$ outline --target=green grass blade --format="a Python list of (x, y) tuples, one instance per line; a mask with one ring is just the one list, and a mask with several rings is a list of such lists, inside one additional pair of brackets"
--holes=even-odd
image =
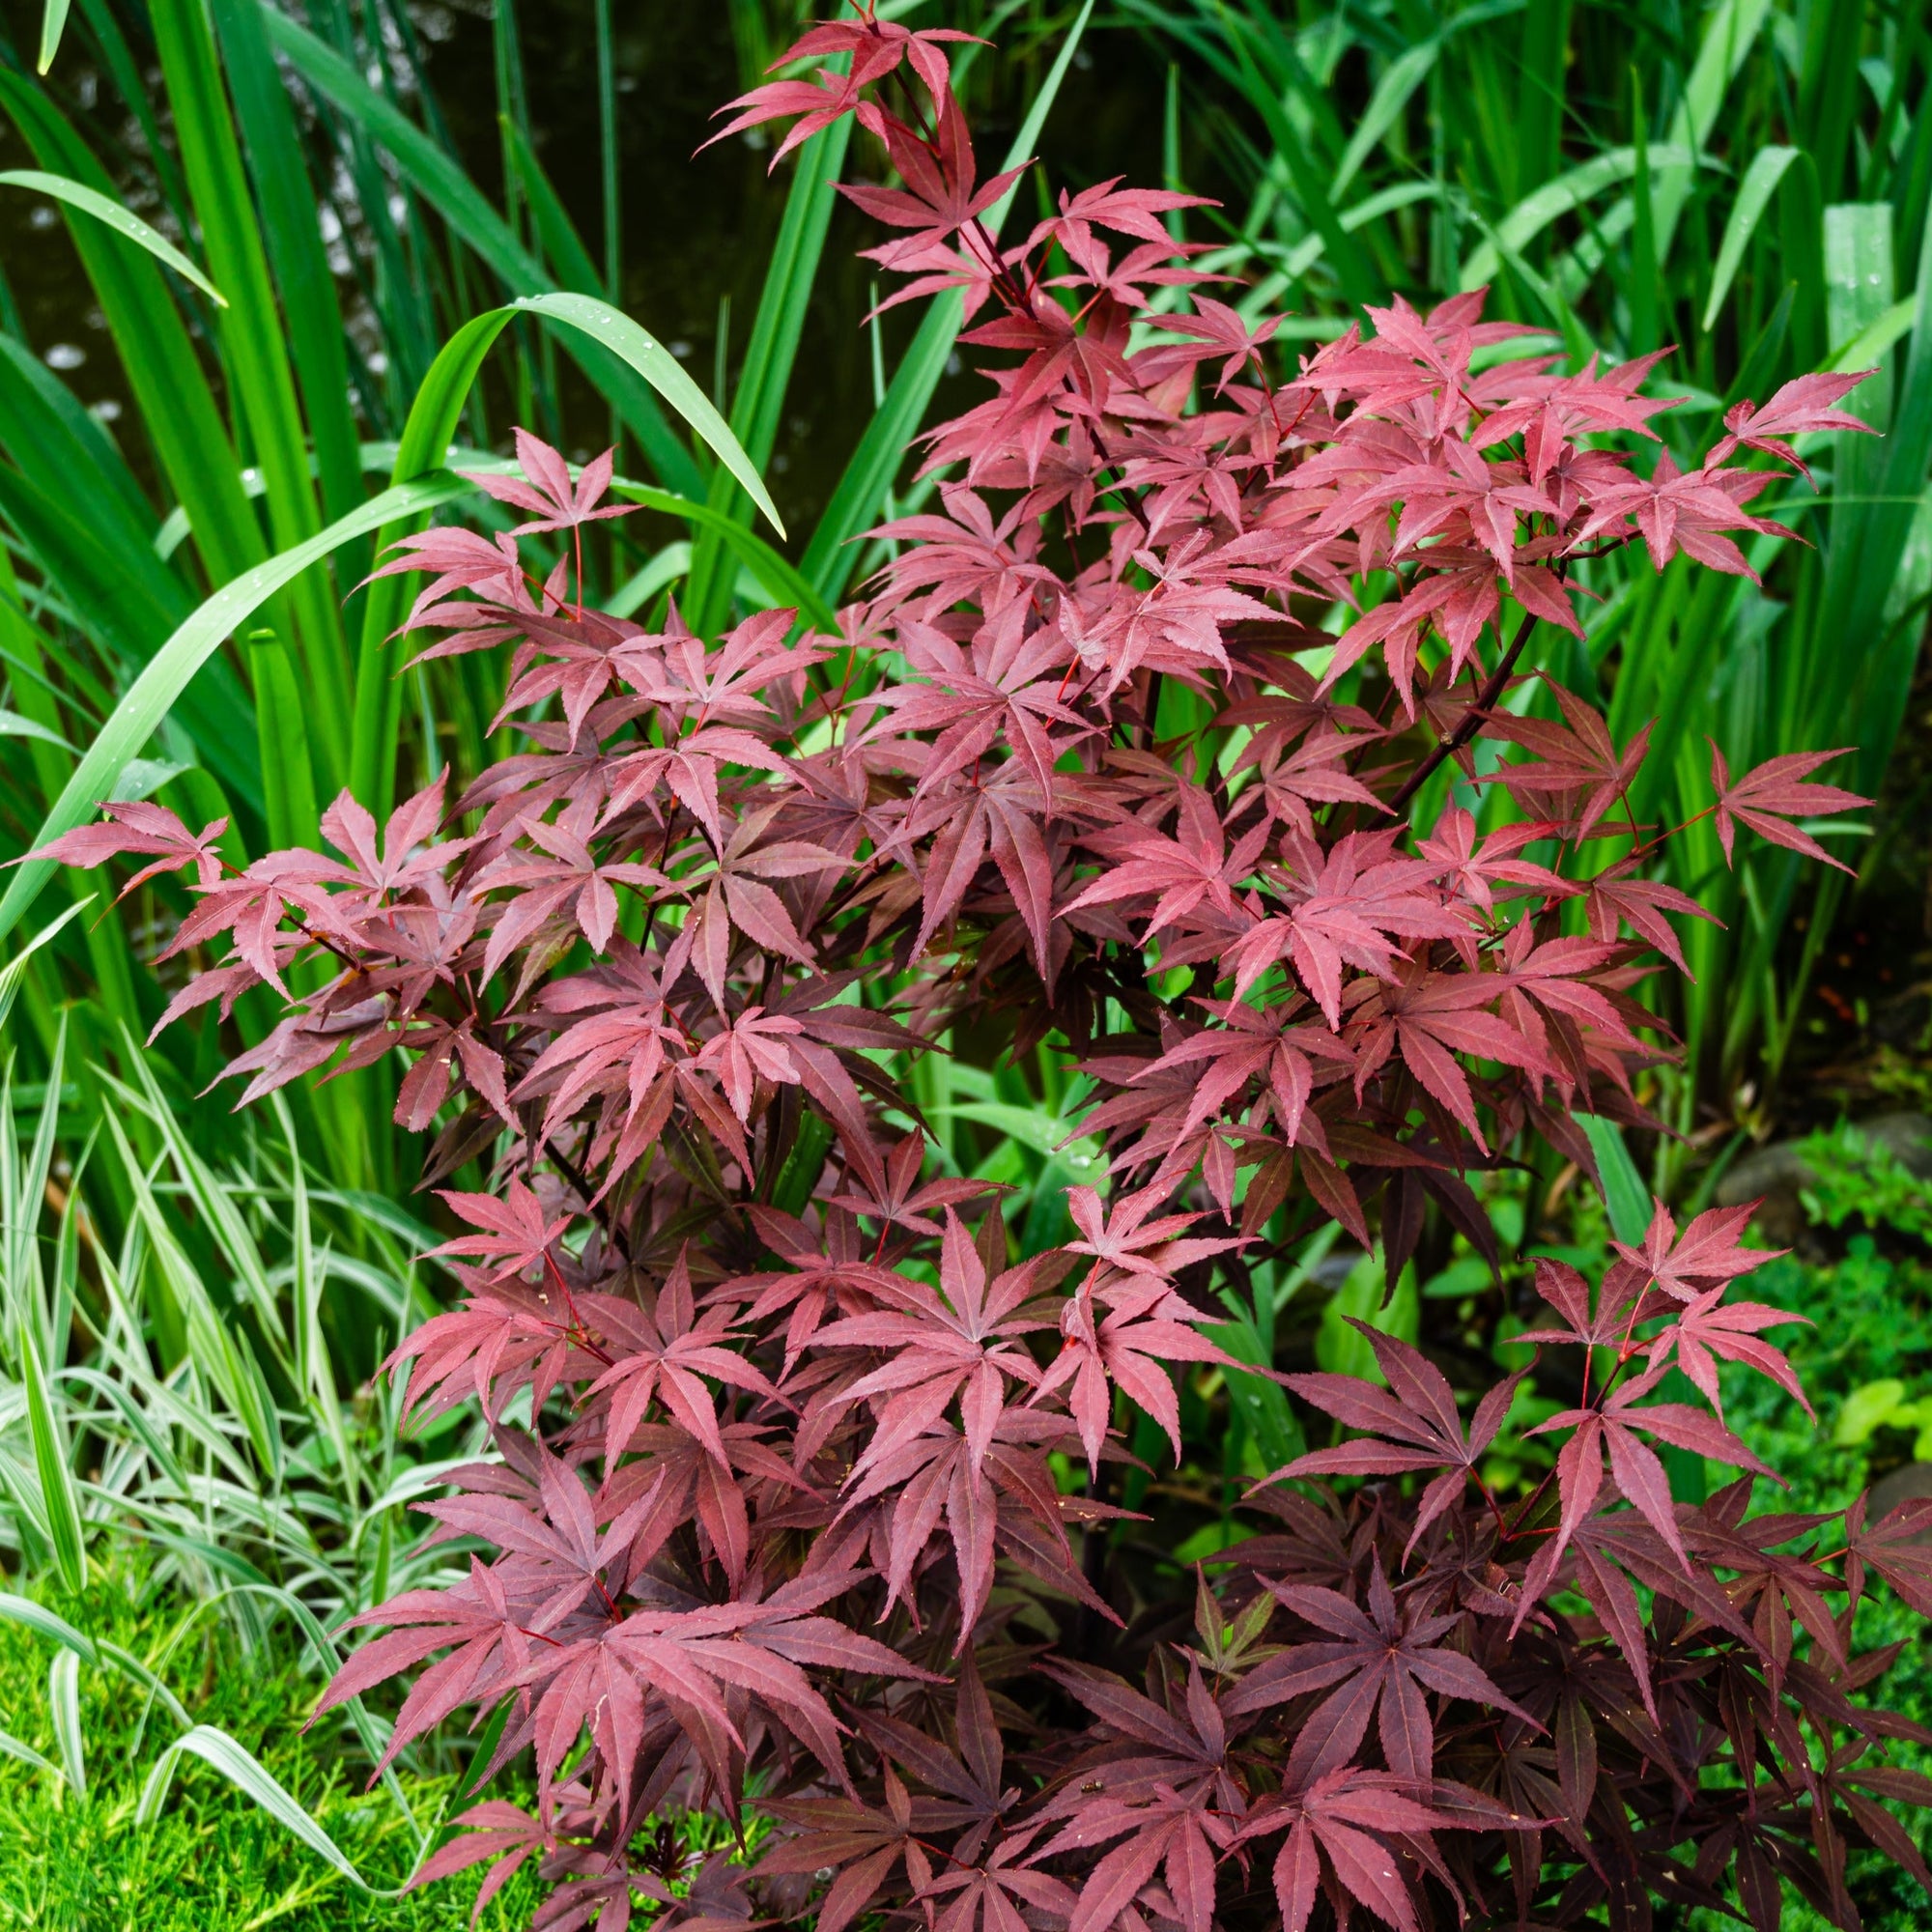
[(21, 1297), (10, 1309), (40, 1348), (41, 1359), (59, 1367), (68, 1349), (68, 1327), (52, 1318), (44, 1293), (40, 1252), (39, 1222), (52, 1168), (60, 1122), (60, 1094), (66, 1072), (68, 1015), (63, 1011), (48, 1059), (45, 1094), (30, 1152), (23, 1166), (14, 1168), (13, 1212), (9, 1216), (9, 1295)]
[(1330, 202), (1337, 205), (1349, 185), (1406, 107), (1411, 97), (1433, 70), (1442, 47), (1439, 38), (1432, 38), (1409, 45), (1384, 69), (1345, 150), (1329, 188)]
[[(1914, 326), (1884, 451), (1885, 463), (1856, 568), (1864, 574), (1851, 579), (1859, 600), (1840, 615), (1843, 638), (1880, 640), (1878, 647), (1850, 654), (1859, 672), (1851, 733), (1835, 740), (1859, 745), (1857, 788), (1877, 795), (1903, 720), (1919, 648), (1920, 622), (1887, 623), (1888, 611), (1932, 465), (1932, 211), (1928, 213), (1916, 267)], [(1825, 608), (1832, 609), (1830, 581)]]
[[(291, 365), (256, 212), (224, 92), (211, 25), (199, 0), (155, 0), (150, 11), (183, 162), (212, 268), (236, 303), (219, 317), (219, 333), (230, 380), (263, 474), (274, 548), (283, 553), (314, 536), (321, 524)], [(305, 734), (326, 794), (332, 795), (347, 776), (351, 690), (347, 646), (327, 570), (304, 571), (288, 587), (294, 630), (275, 624), (300, 660), (311, 701), (286, 721), (281, 755), (294, 755), (288, 733)]]
[(284, 1095), (278, 1092), (270, 1096), (290, 1157), (295, 1382), (304, 1398), (316, 1391), (315, 1374), (319, 1366), (326, 1369), (326, 1348), (320, 1324), (322, 1276), (317, 1265), (305, 1178), (300, 1158), (294, 1122)]
[[(127, 249), (107, 236), (97, 222), (67, 217), (69, 230), (107, 324), (144, 425), (170, 488), (192, 518), (195, 544), (212, 582), (224, 582), (260, 560), (266, 549), (240, 482), (240, 464), (188, 334), (159, 269), (145, 253)], [(0, 65), (0, 103), (45, 169), (84, 183), (111, 199), (115, 185), (91, 152), (48, 101), (22, 76)]]
[(1792, 147), (1772, 145), (1759, 150), (1738, 189), (1729, 214), (1713, 273), (1711, 288), (1700, 322), (1706, 333), (1713, 327), (1763, 212), (1799, 151)]
[(57, 1777), (61, 1776), (60, 1768), (43, 1754), (10, 1733), (0, 1730), (0, 1753), (51, 1776)]
[(1801, 152), (1796, 161), (1786, 170), (1777, 198), (1776, 224), (1778, 257), (1782, 280), (1797, 287), (1792, 323), (1792, 362), (1786, 373), (1805, 372), (1823, 359), (1829, 347), (1825, 319), (1822, 215), (1817, 171), (1809, 156)]
[(98, 1645), (100, 1661), (104, 1666), (117, 1670), (147, 1690), (154, 1699), (161, 1703), (175, 1721), (184, 1726), (191, 1725), (192, 1719), (185, 1708), (156, 1673), (121, 1646), (104, 1638)]
[(88, 1572), (84, 1531), (77, 1490), (41, 1358), (40, 1342), (30, 1323), (23, 1323), (17, 1342), (33, 1455), (57, 1569), (63, 1587), (76, 1596), (86, 1589)]
[(1250, 37), (1260, 35), (1253, 23), (1230, 15), (1231, 43), (1239, 64), (1243, 92), (1263, 121), (1285, 166), (1301, 213), (1321, 237), (1328, 262), (1339, 278), (1346, 300), (1356, 306), (1372, 301), (1383, 294), (1360, 247), (1343, 225), (1326, 183), (1320, 172), (1311, 145), (1294, 126), (1279, 92), (1257, 68)]
[(660, 592), (689, 572), (693, 552), (689, 540), (679, 539), (667, 545), (605, 600), (603, 608), (609, 614), (629, 617), (643, 608)]
[[(1299, 1420), (1294, 1416), (1279, 1384), (1263, 1375), (1223, 1368), (1231, 1403), (1254, 1441), (1267, 1469), (1278, 1469), (1304, 1453), (1308, 1445)], [(1271, 1351), (1251, 1312), (1242, 1309), (1234, 1321), (1204, 1325), (1203, 1331), (1232, 1356), (1257, 1370), (1272, 1370)]]
[(1640, 75), (1633, 69), (1633, 130), (1636, 163), (1633, 177), (1633, 210), (1630, 289), (1630, 354), (1640, 356), (1657, 347), (1659, 335), (1659, 285), (1652, 170), (1650, 161), (1647, 121)]
[(1865, 0), (1813, 0), (1807, 10), (1805, 43), (1797, 107), (1798, 136), (1816, 160), (1825, 196), (1832, 200), (1842, 190), (1859, 97), (1865, 91), (1858, 56), (1866, 14)]
[[(152, 661), (169, 627), (185, 620), (193, 603), (184, 584), (142, 545), (130, 548), (102, 541), (95, 526), (59, 499), (54, 478), (43, 487), (6, 466), (0, 466), (0, 514), (17, 532), (48, 580), (62, 588), (76, 618), (122, 672), (131, 673)], [(230, 791), (259, 812), (263, 793), (253, 746), (254, 724), (248, 699), (230, 665), (217, 659), (207, 664), (181, 700), (180, 715), (207, 764)]]
[[(1825, 210), (1824, 234), (1828, 330), (1833, 342), (1848, 342), (1881, 334), (1891, 312), (1895, 277), (1889, 204), (1884, 203), (1836, 204)], [(1876, 357), (1876, 374), (1853, 390), (1843, 405), (1882, 433), (1890, 421), (1893, 381), (1889, 365)], [(1838, 444), (1841, 463), (1835, 495), (1847, 499), (1861, 493), (1863, 485), (1882, 465), (1881, 445), (1863, 436)], [(1856, 524), (1863, 505), (1848, 501), (1834, 503), (1833, 527), (1842, 520)]]
[[(389, 489), (307, 541), (281, 554), (217, 591), (182, 624), (147, 666), (109, 717), (36, 836), (35, 846), (43, 845), (88, 818), (128, 761), (136, 756), (202, 664), (285, 584), (352, 537), (379, 528), (384, 523), (450, 500), (474, 487), (446, 474)], [(0, 904), (0, 938), (10, 931), (35, 900), (55, 868), (52, 861), (37, 860), (18, 867)]]
[(1657, 259), (1661, 267), (1668, 263), (1676, 227), (1691, 192), (1693, 156), (1701, 156), (1714, 130), (1731, 82), (1745, 63), (1770, 13), (1770, 0), (1719, 0), (1708, 13), (1698, 52), (1668, 128), (1668, 146), (1653, 150), (1653, 165), (1659, 171), (1654, 192)]
[[(553, 289), (556, 286), (453, 159), (377, 91), (348, 62), (274, 7), (264, 5), (262, 20), (272, 45), (288, 58), (299, 75), (386, 150), (411, 184), (514, 295)], [(613, 404), (667, 485), (691, 494), (702, 494), (706, 479), (693, 456), (669, 427), (650, 389), (624, 361), (594, 342), (580, 343), (565, 341), (594, 385)]]
[[(1881, 634), (1883, 611), (1910, 526), (1913, 504), (1924, 482), (1925, 440), (1906, 424), (1902, 398), (1894, 411), (1895, 386), (1889, 358), (1880, 358), (1876, 374), (1850, 393), (1843, 406), (1884, 433), (1884, 440), (1844, 434), (1835, 439), (1834, 481), (1820, 613), (1804, 639), (1804, 679), (1787, 687), (1779, 721), (1781, 741), (1792, 745), (1856, 742), (1862, 748), (1856, 788), (1869, 791), (1890, 748), (1853, 732), (1864, 667), (1876, 654), (1866, 642)], [(1828, 334), (1838, 341), (1878, 327), (1893, 304), (1894, 277), (1889, 204), (1864, 203), (1833, 205), (1824, 214)], [(1908, 361), (1918, 361), (1927, 341), (1926, 306), (1932, 296), (1921, 281), (1915, 301), (1915, 330)], [(1909, 499), (1898, 506), (1884, 500), (1896, 491)]]
[(1827, 367), (1838, 371), (1854, 371), (1873, 366), (1914, 327), (1918, 307), (1917, 296), (1910, 296), (1889, 306), (1828, 358)]
[(304, 1843), (341, 1876), (365, 1894), (384, 1899), (401, 1897), (409, 1884), (389, 1889), (371, 1886), (320, 1824), (242, 1744), (218, 1727), (198, 1725), (175, 1740), (157, 1761), (145, 1783), (134, 1820), (138, 1827), (151, 1825), (159, 1817), (180, 1761), (185, 1753), (206, 1762)]
[(51, 1719), (61, 1758), (63, 1776), (76, 1798), (84, 1801), (87, 1794), (84, 1736), (80, 1718), (78, 1692), (78, 1658), (72, 1651), (62, 1649), (51, 1662), (48, 1674), (48, 1696)]
[(521, 298), (510, 305), (514, 310), (537, 314), (580, 331), (618, 356), (642, 377), (695, 431), (741, 485), (781, 538), (786, 532), (757, 469), (723, 417), (669, 352), (636, 322), (602, 299), (566, 291)]
[[(826, 603), (837, 604), (859, 555), (851, 540), (863, 533), (876, 518), (935, 391), (961, 326), (962, 303), (956, 290), (935, 297), (895, 372), (883, 404), (876, 410), (839, 479), (800, 561), (800, 571)], [(1001, 165), (1002, 172), (1030, 158), (1079, 45), (1095, 0), (1085, 0)], [(983, 217), (990, 232), (997, 236), (1013, 196), (1011, 191)]]
[(303, 701), (297, 668), (284, 642), (270, 625), (251, 630), (246, 639), (255, 701), (256, 738), (262, 775), (268, 845), (273, 849), (315, 845), (319, 837), (321, 810), (315, 768), (304, 720), (308, 707)]
[(86, 910), (92, 899), (80, 899), (30, 939), (0, 971), (0, 1029), (4, 1029), (30, 962), (34, 955), (55, 938), (63, 928)]
[(155, 512), (121, 453), (99, 421), (85, 410), (71, 392), (20, 340), (0, 334), (0, 440), (22, 469), (34, 473), (39, 463), (55, 466), (71, 489), (86, 491), (92, 499), (90, 514), (115, 518), (117, 536), (144, 536), (153, 529)]
[(14, 712), (0, 709), (0, 736), (11, 736), (30, 739), (52, 745), (72, 753), (74, 748), (55, 730)]
[[(67, 472), (71, 488), (62, 490), (59, 442), (50, 440), (28, 451), (35, 473), (0, 464), (0, 510), (43, 574), (44, 582), (59, 592), (67, 614), (112, 663), (133, 668), (150, 657), (155, 644), (194, 604), (188, 588), (144, 544), (125, 545), (127, 533), (100, 494), (87, 490), (85, 478)], [(0, 370), (0, 400), (14, 390)]]
[(48, 73), (58, 51), (70, 10), (70, 0), (44, 0), (37, 71), (42, 76)]
[[(1633, 179), (1638, 166), (1635, 147), (1628, 145), (1607, 150), (1530, 192), (1494, 224), (1492, 236), (1477, 245), (1463, 265), (1458, 286), (1467, 292), (1493, 282), (1507, 253), (1520, 251), (1553, 221), (1588, 204), (1605, 189)], [(1691, 151), (1678, 146), (1650, 146), (1646, 157), (1657, 185), (1653, 205), (1668, 171), (1692, 163)]]
[(595, 0), (594, 20), (598, 71), (600, 179), (605, 255), (604, 268), (605, 292), (613, 302), (622, 300), (620, 175), (611, 0)]
[(733, 518), (710, 506), (652, 488), (620, 480), (612, 484), (612, 492), (646, 508), (684, 519), (724, 543), (778, 604), (795, 607), (803, 618), (821, 631), (837, 632), (837, 614), (803, 572)]
[(136, 1071), (140, 1092), (106, 1074), (101, 1076), (109, 1096), (149, 1119), (204, 1232), (212, 1239), (236, 1285), (254, 1309), (263, 1332), (274, 1348), (287, 1342), (276, 1295), (270, 1284), (267, 1266), (244, 1215), (229, 1188), (195, 1151), (134, 1037), (123, 1034), (123, 1060)]
[(1575, 1117), (1589, 1140), (1596, 1159), (1612, 1232), (1616, 1239), (1634, 1245), (1641, 1242), (1652, 1215), (1651, 1200), (1617, 1124), (1602, 1116), (1585, 1114)]
[(279, 1488), (285, 1457), (278, 1415), (244, 1328), (217, 1310), (201, 1277), (161, 1208), (153, 1187), (153, 1177), (130, 1148), (118, 1112), (110, 1108), (103, 1113), (108, 1135), (132, 1190), (138, 1222), (155, 1258), (159, 1287), (170, 1297), (179, 1321), (185, 1354), (199, 1379), (202, 1404), (207, 1405), (211, 1391), (218, 1391), (274, 1486)]
[(80, 1381), (112, 1404), (163, 1478), (172, 1486), (182, 1499), (193, 1496), (193, 1486), (165, 1438), (124, 1381), (91, 1368), (77, 1366), (67, 1371), (68, 1379)]
[[(215, 0), (213, 11), (252, 180), (260, 201), (264, 241), (283, 302), (288, 337), (315, 455), (325, 513), (329, 520), (347, 513), (362, 496), (355, 419), (350, 406), (344, 328), (334, 279), (322, 240), (316, 202), (296, 127), (288, 89), (273, 62), (257, 0)], [(352, 582), (364, 572), (347, 558), (345, 576)]]
[(0, 1593), (0, 1619), (17, 1624), (66, 1648), (90, 1664), (98, 1662), (98, 1653), (92, 1639), (50, 1609), (32, 1600), (9, 1593)]
[(163, 135), (155, 109), (154, 91), (144, 81), (141, 64), (137, 61), (111, 0), (81, 0), (82, 11), (105, 68), (106, 75), (138, 125), (146, 143), (146, 159), (154, 168), (162, 198), (176, 217), (184, 233), (189, 232), (187, 196), (175, 156)]
[(732, 425), (755, 464), (762, 468), (771, 458), (833, 209), (838, 203), (837, 185), (843, 173), (852, 123), (848, 118), (813, 136), (802, 149), (733, 398)]
[(563, 287), (584, 295), (605, 297), (604, 277), (576, 229), (561, 199), (520, 128), (506, 122), (503, 128), (504, 151), (534, 226), (539, 251)]
[(1565, 101), (1570, 0), (1540, 0), (1524, 10), (1520, 49), (1520, 68), (1515, 150), (1517, 168), (1513, 193), (1521, 194), (1546, 181), (1558, 168)]
[(156, 231), (117, 202), (92, 188), (65, 177), (37, 170), (0, 170), (0, 185), (21, 187), (45, 194), (93, 216), (114, 232), (136, 243), (211, 297), (220, 306), (227, 307), (227, 299), (198, 267)]

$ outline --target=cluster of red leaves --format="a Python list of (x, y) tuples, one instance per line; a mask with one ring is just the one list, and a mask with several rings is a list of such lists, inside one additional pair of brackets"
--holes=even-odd
[[(784, 145), (847, 111), (883, 141), (898, 186), (848, 190), (895, 233), (883, 264), (996, 313), (965, 339), (1006, 355), (988, 400), (929, 438), (939, 506), (891, 526), (895, 556), (831, 637), (767, 611), (713, 640), (583, 610), (569, 572), (610, 475), (520, 438), (525, 482), (483, 481), (530, 519), (508, 538), (432, 529), (384, 567), (431, 575), (409, 621), (442, 653), (512, 644), (505, 706), (529, 742), (447, 803), (439, 784), (377, 825), (345, 795), (324, 822), (336, 856), (284, 851), (224, 875), (213, 840), (140, 804), (48, 848), (76, 865), (126, 853), (195, 874), (175, 952), (232, 942), (167, 1015), (270, 984), (290, 1015), (232, 1066), (253, 1097), (306, 1072), (405, 1056), (396, 1118), (435, 1136), (428, 1179), (493, 1156), (493, 1192), (447, 1194), (463, 1301), (405, 1342), (412, 1411), (478, 1402), (502, 1452), (425, 1508), (478, 1555), (462, 1580), (381, 1605), (330, 1701), (415, 1669), (391, 1751), (460, 1711), (500, 1717), (488, 1770), (533, 1750), (538, 1809), (484, 1804), (428, 1875), (490, 1861), (485, 1897), (532, 1858), (554, 1888), (539, 1923), (619, 1932), (641, 1898), (665, 1927), (892, 1912), (943, 1932), (1180, 1932), (1363, 1913), (1406, 1932), (1469, 1913), (1486, 1922), (1647, 1924), (1648, 1897), (1738, 1907), (1768, 1929), (1787, 1880), (1846, 1927), (1845, 1847), (1872, 1843), (1925, 1876), (1885, 1801), (1932, 1797), (1882, 1748), (1913, 1728), (1851, 1701), (1888, 1662), (1848, 1647), (1868, 1572), (1932, 1609), (1918, 1518), (1850, 1519), (1835, 1555), (1817, 1518), (1748, 1518), (1742, 1482), (1696, 1508), (1673, 1501), (1655, 1442), (1755, 1468), (1717, 1414), (1654, 1398), (1673, 1364), (1714, 1406), (1719, 1357), (1792, 1381), (1764, 1307), (1724, 1298), (1749, 1256), (1736, 1217), (1659, 1222), (1600, 1288), (1546, 1264), (1544, 1350), (1578, 1351), (1552, 1481), (1507, 1505), (1481, 1478), (1516, 1379), (1462, 1419), (1449, 1382), (1419, 1350), (1370, 1334), (1386, 1383), (1291, 1377), (1295, 1396), (1357, 1434), (1271, 1478), (1193, 1634), (1108, 1599), (1106, 1481), (1135, 1408), (1179, 1444), (1177, 1367), (1223, 1360), (1199, 1324), (1213, 1278), (1333, 1217), (1401, 1269), (1431, 1205), (1481, 1245), (1489, 1231), (1466, 1174), (1538, 1134), (1590, 1166), (1575, 1111), (1636, 1120), (1632, 1074), (1663, 1049), (1632, 987), (1695, 904), (1656, 876), (1662, 835), (1631, 820), (1627, 787), (1643, 755), (1571, 694), (1502, 705), (1532, 624), (1577, 629), (1571, 566), (1618, 543), (1741, 572), (1748, 503), (1803, 431), (1852, 426), (1831, 406), (1857, 377), (1809, 378), (1733, 414), (1710, 462), (1640, 475), (1616, 439), (1650, 436), (1649, 359), (1606, 372), (1478, 355), (1517, 333), (1463, 296), (1422, 317), (1398, 301), (1277, 381), (1260, 328), (1204, 292), (1160, 220), (1179, 197), (1096, 187), (1002, 251), (977, 220), (1007, 181), (979, 184), (944, 43), (867, 17), (812, 29), (793, 55), (850, 58), (748, 95), (731, 127), (799, 116)], [(1094, 1079), (1115, 1191), (1072, 1197), (1078, 1241), (1016, 1259), (995, 1189), (933, 1171), (917, 1108), (890, 1074), (959, 1026), (1025, 1049), (1056, 1034)], [(647, 1819), (674, 1803), (737, 1810), (750, 1780), (784, 1829), (753, 1872), (716, 1862), (687, 1888)], [(1717, 760), (1718, 823), (1815, 851), (1791, 819), (1854, 803), (1788, 757), (1733, 781)], [(1450, 761), (1459, 786), (1419, 833), (1409, 804)], [(562, 534), (554, 568), (529, 570), (516, 537)]]

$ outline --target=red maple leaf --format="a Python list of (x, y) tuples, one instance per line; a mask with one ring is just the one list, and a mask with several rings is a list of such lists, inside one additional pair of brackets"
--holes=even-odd
[(1854, 869), (1831, 855), (1807, 831), (1787, 821), (1791, 816), (1839, 812), (1871, 804), (1869, 799), (1833, 785), (1805, 782), (1810, 773), (1847, 753), (1850, 748), (1776, 756), (1744, 774), (1735, 783), (1730, 781), (1726, 761), (1715, 742), (1711, 743), (1713, 786), (1717, 793), (1716, 827), (1727, 864), (1732, 862), (1735, 823), (1743, 823), (1776, 844), (1814, 858), (1848, 873)]

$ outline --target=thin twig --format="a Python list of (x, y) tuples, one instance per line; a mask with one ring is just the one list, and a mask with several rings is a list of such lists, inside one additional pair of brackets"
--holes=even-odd
[(1474, 737), (1496, 704), (1538, 619), (1535, 613), (1525, 611), (1517, 634), (1492, 676), (1487, 680), (1453, 734), (1439, 742), (1390, 800), (1390, 810), (1399, 814), (1426, 781), (1444, 761), (1466, 745)]

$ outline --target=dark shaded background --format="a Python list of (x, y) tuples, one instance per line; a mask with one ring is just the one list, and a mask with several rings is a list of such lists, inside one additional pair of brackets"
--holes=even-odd
[[(618, 0), (612, 14), (619, 131), (623, 305), (680, 356), (707, 391), (714, 385), (723, 315), (728, 377), (745, 348), (790, 179), (789, 160), (768, 176), (769, 144), (754, 134), (696, 152), (715, 129), (713, 111), (739, 92), (757, 63), (736, 43), (724, 0)], [(872, 350), (863, 321), (872, 301), (873, 270), (856, 254), (880, 237), (842, 202), (833, 221), (769, 481), (789, 526), (810, 528), (873, 406)], [(1122, 174), (1144, 185), (1161, 182), (1165, 65), (1136, 33), (1089, 31), (1046, 128), (1032, 195)], [(532, 143), (586, 245), (601, 264), (604, 233), (593, 8), (588, 0), (525, 0), (517, 18)], [(0, 191), (0, 270), (29, 343), (56, 365), (85, 402), (131, 423), (127, 391), (91, 293), (55, 210), (38, 197)], [(503, 178), (490, 0), (439, 0), (410, 8), (434, 97), (465, 169), (501, 209)], [(995, 168), (1060, 42), (1065, 9), (1038, 9), (1033, 23), (1010, 22), (970, 76), (977, 145), (985, 169)], [(83, 7), (76, 4), (55, 73), (44, 84), (97, 134), (121, 135), (122, 154), (102, 153), (137, 213), (172, 231), (134, 128), (103, 128), (92, 110), (106, 98)], [(563, 359), (559, 368), (568, 437), (582, 455), (602, 443), (603, 409)], [(15, 63), (31, 71), (42, 11), (40, 0), (3, 0), (0, 24)], [(1215, 172), (1195, 128), (1198, 107), (1183, 118), (1182, 148), (1190, 185)], [(882, 323), (886, 373), (919, 319), (913, 307)], [(12, 125), (0, 126), (0, 167), (34, 164)], [(977, 398), (971, 377), (942, 386), (939, 414)], [(860, 136), (847, 170), (876, 171), (876, 144)], [(128, 459), (152, 482), (144, 451), (129, 445)], [(151, 98), (163, 99), (156, 69)], [(345, 307), (356, 296), (344, 277)]]

